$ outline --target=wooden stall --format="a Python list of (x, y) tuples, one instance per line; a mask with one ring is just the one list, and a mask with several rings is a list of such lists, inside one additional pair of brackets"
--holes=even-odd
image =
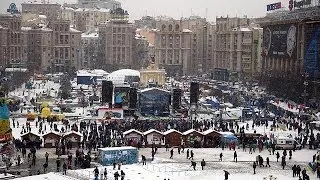
[(184, 142), (187, 148), (188, 147), (198, 148), (202, 147), (203, 134), (201, 132), (194, 130), (196, 129), (191, 129), (189, 130), (188, 130), (183, 133), (182, 132)]
[(170, 148), (171, 147), (177, 147), (181, 145), (182, 141), (182, 133), (174, 129), (171, 129), (167, 131), (163, 133), (163, 134), (165, 138), (165, 144), (168, 144)]

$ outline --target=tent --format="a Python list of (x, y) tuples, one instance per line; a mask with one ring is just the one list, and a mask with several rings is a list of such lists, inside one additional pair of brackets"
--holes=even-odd
[(221, 141), (226, 143), (235, 142), (237, 143), (238, 141), (238, 139), (233, 133), (229, 132), (220, 132), (221, 136)]

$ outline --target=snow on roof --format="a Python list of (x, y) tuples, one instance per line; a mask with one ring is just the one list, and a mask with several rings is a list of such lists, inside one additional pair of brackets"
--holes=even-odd
[(74, 32), (79, 33), (82, 32), (71, 27), (70, 28), (70, 32)]
[(197, 133), (203, 134), (201, 132), (197, 131), (194, 129), (190, 129), (186, 131), (181, 134), (186, 135), (187, 135), (194, 132), (199, 132)]
[(215, 132), (219, 134), (221, 133), (217, 131), (216, 131), (213, 129), (209, 129), (201, 133), (204, 135), (207, 135), (213, 132)]
[(129, 134), (133, 132), (137, 133), (141, 135), (143, 135), (143, 133), (139, 131), (134, 129), (130, 129), (130, 130), (124, 132), (123, 135), (125, 135)]
[(144, 132), (143, 135), (147, 135), (151, 133), (155, 132), (159, 134), (163, 134), (163, 133), (159, 131), (154, 129), (150, 129), (150, 130)]
[(139, 91), (142, 93), (147, 92), (153, 90), (157, 90), (169, 93), (171, 92), (163, 89), (153, 87), (151, 88), (146, 88)]
[(101, 75), (109, 74), (109, 73), (101, 69), (95, 69), (91, 71), (91, 73)]
[(222, 135), (225, 136), (234, 135), (234, 133), (230, 132), (218, 132)]
[(21, 27), (22, 32), (23, 31), (27, 31), (32, 30), (32, 27)]
[(162, 134), (165, 135), (167, 135), (174, 132), (178, 133), (182, 135), (182, 133), (174, 129), (171, 129), (166, 131)]
[(104, 151), (121, 150), (130, 150), (135, 149), (133, 150), (137, 149), (137, 148), (130, 146), (123, 146), (121, 147), (112, 147), (98, 148), (99, 150)]
[(248, 28), (240, 28), (240, 31), (244, 31), (248, 32), (252, 30)]
[(54, 134), (60, 136), (62, 136), (62, 134), (58, 132), (54, 131), (51, 131), (46, 133), (42, 136), (45, 136), (49, 134)]
[(191, 33), (192, 31), (188, 29), (183, 29), (182, 32), (185, 33)]
[(42, 135), (35, 131), (37, 130), (33, 129), (29, 132), (28, 132), (21, 134), (21, 137), (27, 135), (28, 134), (32, 134), (37, 136), (42, 137)]
[(136, 76), (140, 77), (140, 72), (136, 70), (128, 69), (121, 69), (116, 71), (115, 71), (109, 74), (109, 76)]
[(99, 36), (99, 34), (95, 32), (96, 33), (83, 33), (81, 34), (81, 38), (98, 38)]
[(47, 16), (43, 15), (39, 15), (39, 18), (43, 19), (47, 19)]
[(62, 135), (65, 136), (72, 134), (75, 134), (80, 136), (84, 136), (79, 132), (74, 131), (70, 131), (65, 133)]
[(6, 67), (5, 72), (26, 72), (29, 70), (25, 68), (7, 68)]
[(41, 28), (42, 31), (52, 31), (52, 29), (45, 27)]

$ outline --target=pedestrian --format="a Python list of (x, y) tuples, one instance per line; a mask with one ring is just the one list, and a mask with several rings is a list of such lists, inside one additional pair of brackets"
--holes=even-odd
[(189, 158), (189, 149), (187, 149), (186, 156), (188, 160)]
[(45, 154), (45, 159), (48, 164), (48, 159), (49, 155), (47, 151)]
[(17, 158), (18, 164), (18, 166), (20, 166), (21, 160), (21, 158), (19, 154)]
[(301, 172), (301, 168), (300, 165), (297, 165), (296, 170), (296, 176), (301, 177), (301, 173), (300, 175)]
[(282, 156), (282, 158), (281, 165), (283, 169), (284, 169), (286, 165), (285, 156)]
[(60, 158), (58, 157), (56, 161), (57, 171), (58, 173), (60, 171), (61, 161), (60, 163)]
[(280, 157), (280, 155), (278, 151), (276, 154), (277, 163)]
[(206, 161), (205, 163), (204, 159), (202, 159), (201, 164), (202, 170), (204, 170), (204, 166), (206, 165)]
[(107, 169), (105, 167), (104, 172), (104, 179), (107, 180)]
[(221, 152), (219, 156), (219, 161), (222, 161), (223, 154)]
[(178, 150), (178, 154), (180, 154), (181, 148), (179, 145)]
[(295, 177), (297, 175), (296, 171), (297, 173), (297, 168), (295, 164), (292, 168), (293, 173), (293, 177)]
[(292, 150), (289, 150), (289, 160), (293, 159), (292, 158)]
[(121, 168), (122, 163), (120, 161), (118, 164), (118, 170), (122, 169)]
[(146, 157), (143, 155), (141, 155), (142, 159), (142, 164), (145, 165), (146, 165)]
[(118, 180), (119, 176), (120, 176), (117, 170), (114, 174), (114, 180)]
[(63, 167), (63, 175), (66, 175), (67, 166), (66, 162), (64, 162)]
[(174, 150), (172, 148), (170, 151), (170, 159), (173, 159), (173, 154)]
[(225, 180), (228, 180), (228, 178), (230, 174), (228, 171), (224, 170), (224, 172)]
[(234, 151), (234, 161), (237, 162), (237, 153), (238, 152)]
[(256, 169), (257, 165), (256, 162), (253, 162), (253, 166), (254, 174), (256, 174)]
[[(113, 165), (113, 170), (117, 169), (116, 168), (116, 162), (114, 160)], [(143, 155), (142, 156), (143, 158)], [(143, 159), (142, 158), (142, 160), (143, 160)]]
[(191, 161), (191, 166), (192, 166), (195, 171), (196, 169), (196, 162), (195, 161)]
[(45, 162), (43, 165), (44, 171), (44, 173), (46, 173), (48, 165), (49, 164)]
[(266, 167), (269, 166), (267, 167), (271, 167), (270, 164), (270, 160), (268, 156), (266, 159)]
[(194, 155), (193, 150), (190, 151), (190, 155), (189, 159), (192, 159), (193, 160)]
[(120, 175), (121, 173), (121, 180), (124, 180), (125, 176), (125, 174), (123, 170), (122, 169)]

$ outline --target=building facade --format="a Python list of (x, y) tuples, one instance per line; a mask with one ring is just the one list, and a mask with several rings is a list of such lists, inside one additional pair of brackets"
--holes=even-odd
[(131, 68), (133, 61), (133, 47), (134, 43), (133, 43), (135, 35), (135, 28), (133, 24), (129, 23), (128, 18), (128, 13), (122, 9), (117, 9), (111, 12), (111, 20), (108, 22), (99, 25), (99, 36), (101, 47), (101, 62), (99, 62), (100, 67), (102, 67), (109, 72), (119, 69), (126, 68)]
[(99, 58), (100, 43), (99, 38), (99, 34), (95, 32), (96, 33), (83, 33), (81, 36), (81, 61), (79, 67), (81, 69), (93, 69), (100, 68), (97, 63), (100, 61)]
[(83, 8), (91, 8), (98, 7), (114, 10), (120, 8), (121, 8), (121, 3), (117, 1), (113, 0), (79, 0), (78, 3), (79, 6)]
[(2, 46), (2, 52), (0, 52), (1, 56), (0, 55), (1, 61), (0, 60), (2, 68), (3, 67), (16, 66), (14, 67), (21, 66), (27, 62), (23, 62), (22, 53), (21, 31), (21, 17), (20, 15), (2, 14), (4, 15), (0, 15), (0, 26), (3, 28), (0, 28), (1, 33), (4, 38), (2, 39), (1, 37), (1, 41), (0, 43)]
[(262, 33), (261, 29), (253, 29), (250, 19), (246, 18), (227, 18), (221, 17), (216, 19), (216, 45), (215, 64), (215, 68), (224, 69), (228, 70), (232, 75), (233, 73), (236, 77), (245, 78), (251, 78), (257, 69), (253, 69), (260, 64), (261, 55), (257, 54), (261, 50), (258, 46), (259, 42), (261, 45), (261, 39)]
[(81, 55), (81, 32), (77, 30), (70, 27), (70, 21), (56, 20), (49, 24), (49, 28), (53, 30), (52, 39), (52, 57), (50, 61), (51, 67), (50, 65), (51, 71), (58, 72), (74, 71), (79, 68)]
[(192, 59), (191, 60), (192, 47), (191, 45), (192, 31), (188, 29), (183, 29), (181, 26), (181, 22), (177, 20), (173, 20), (167, 21), (169, 20), (157, 22), (158, 23), (157, 27), (155, 43), (154, 47), (155, 55), (155, 62), (160, 68), (164, 68), (169, 76), (173, 76), (189, 74), (193, 72)]
[(47, 17), (48, 21), (56, 20), (61, 18), (61, 5), (59, 4), (41, 3), (34, 3), (28, 2), (30, 3), (22, 3), (22, 14), (25, 13), (29, 13), (33, 14), (44, 15)]

